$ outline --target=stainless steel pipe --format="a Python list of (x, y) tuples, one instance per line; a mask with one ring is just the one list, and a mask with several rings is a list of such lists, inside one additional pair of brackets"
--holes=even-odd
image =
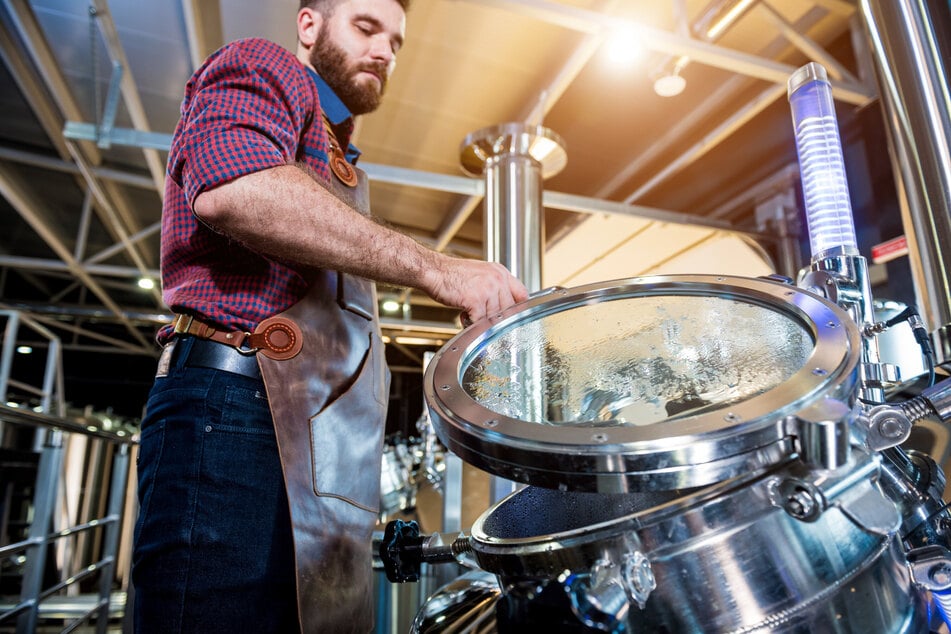
[(870, 44), (882, 101), (902, 212), (919, 306), (928, 328), (934, 335), (939, 364), (951, 360), (951, 204), (951, 102), (948, 77), (948, 61), (951, 57), (951, 4), (937, 0), (860, 0), (860, 12)]

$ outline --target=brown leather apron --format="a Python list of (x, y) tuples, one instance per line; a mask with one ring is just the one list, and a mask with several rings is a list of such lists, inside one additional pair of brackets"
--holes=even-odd
[[(375, 288), (371, 281), (333, 271), (321, 271), (305, 298), (276, 317), (293, 321), (300, 330), (301, 350), (293, 358), (280, 360), (257, 354), (272, 412), (290, 508), (296, 559), (299, 616), (303, 633), (369, 632), (373, 625), (372, 567), (371, 540), (378, 513), (383, 436), (390, 379), (378, 326)], [(369, 192), (365, 174), (358, 170), (359, 183), (350, 189), (332, 178), (331, 192), (358, 211), (367, 215)]]

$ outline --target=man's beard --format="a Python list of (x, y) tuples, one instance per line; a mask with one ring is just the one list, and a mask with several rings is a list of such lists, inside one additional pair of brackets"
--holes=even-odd
[[(318, 38), (310, 53), (310, 63), (323, 80), (329, 85), (353, 115), (361, 115), (374, 111), (380, 104), (386, 84), (388, 67), (384, 64), (368, 62), (356, 63), (349, 61), (344, 50), (333, 42), (325, 25), (322, 25)], [(379, 89), (372, 81), (358, 82), (355, 77), (361, 70), (375, 73), (380, 80)]]

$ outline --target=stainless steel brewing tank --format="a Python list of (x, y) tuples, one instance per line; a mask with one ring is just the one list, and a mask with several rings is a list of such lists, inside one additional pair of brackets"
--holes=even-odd
[[(753, 477), (743, 477), (692, 492), (603, 494), (526, 487), (488, 510), (473, 526), (471, 542), (480, 568), (496, 575), (498, 584), (494, 590), (480, 577), (476, 585), (463, 579), (433, 595), (418, 613), (413, 631), (424, 633), (446, 632), (448, 614), (481, 622), (480, 632), (520, 631), (520, 626), (549, 617), (549, 632), (611, 631), (635, 634), (721, 632), (924, 634), (929, 628), (924, 593), (914, 588), (894, 531), (864, 521), (851, 505), (877, 500), (887, 516), (889, 505), (874, 485), (875, 460), (864, 460), (857, 468), (843, 499), (811, 523), (794, 518), (772, 502), (773, 486), (787, 474), (784, 466)], [(565, 597), (565, 616), (554, 618), (559, 606), (549, 604), (533, 610), (532, 602), (548, 588)], [(615, 617), (601, 609), (629, 598), (641, 591), (642, 605), (632, 601)], [(496, 625), (497, 611), (507, 615)]]
[[(849, 435), (860, 353), (859, 329), (840, 308), (808, 292), (774, 280), (693, 275), (644, 277), (548, 291), (465, 330), (444, 346), (429, 365), (423, 387), (437, 434), (449, 448), (477, 467), (529, 485), (487, 510), (472, 528), (470, 542), (478, 565), (498, 578), (500, 594), (458, 587), (436, 594), (419, 612), (415, 631), (442, 631), (449, 613), (496, 611), (481, 620), (508, 632), (546, 617), (551, 631), (712, 632), (927, 632), (927, 610), (908, 573), (896, 534), (901, 517), (876, 484), (880, 457), (862, 449), (862, 438)], [(830, 411), (842, 415), (828, 444), (846, 447), (843, 456), (803, 459), (808, 436)], [(564, 604), (565, 617), (545, 605), (534, 609), (547, 596)]]
[(823, 397), (851, 400), (860, 349), (859, 332), (844, 311), (806, 291), (775, 281), (724, 276), (682, 275), (636, 278), (549, 291), (466, 329), (445, 345), (429, 365), (423, 388), (436, 432), (447, 447), (473, 465), (511, 480), (557, 489), (614, 492), (637, 490), (669, 490), (710, 484), (777, 463), (793, 453), (792, 415)]

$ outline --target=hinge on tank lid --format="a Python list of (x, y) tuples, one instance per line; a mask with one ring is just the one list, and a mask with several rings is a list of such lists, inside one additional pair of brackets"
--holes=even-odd
[(790, 468), (789, 476), (776, 478), (770, 484), (769, 495), (772, 504), (783, 509), (797, 519), (808, 522), (817, 521), (826, 510), (835, 507), (859, 527), (871, 533), (885, 535), (896, 532), (901, 524), (901, 516), (894, 504), (883, 494), (875, 483), (879, 476), (881, 458), (877, 455), (866, 455), (865, 460), (854, 460), (850, 469), (835, 472), (812, 469), (803, 464)]
[(912, 549), (905, 555), (914, 581), (933, 592), (942, 592), (951, 589), (951, 551), (942, 546), (934, 545), (929, 545)]

